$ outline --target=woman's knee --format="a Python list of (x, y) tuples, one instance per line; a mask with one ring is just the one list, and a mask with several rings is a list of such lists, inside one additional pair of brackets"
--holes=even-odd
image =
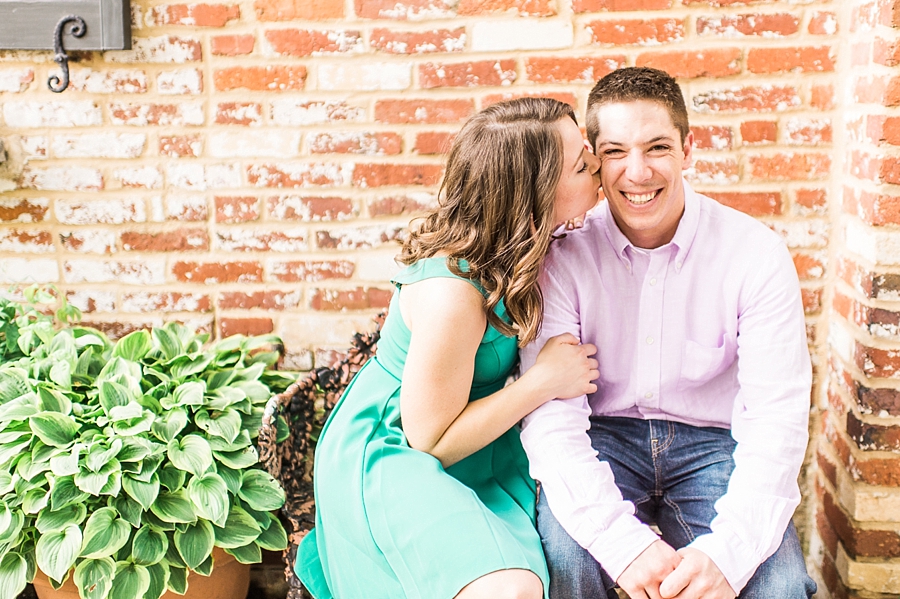
[(541, 599), (543, 595), (543, 586), (539, 577), (531, 571), (515, 569), (496, 571), (481, 577), (468, 585), (457, 595), (455, 599)]

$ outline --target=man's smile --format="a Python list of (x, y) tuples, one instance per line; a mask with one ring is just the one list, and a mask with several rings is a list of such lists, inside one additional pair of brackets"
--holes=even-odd
[(657, 190), (655, 191), (638, 193), (632, 192), (626, 192), (622, 191), (621, 193), (631, 204), (638, 205), (642, 205), (647, 203), (654, 199), (661, 190)]

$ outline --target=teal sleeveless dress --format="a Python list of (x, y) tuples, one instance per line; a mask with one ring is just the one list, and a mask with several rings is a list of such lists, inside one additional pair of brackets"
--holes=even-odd
[[(317, 526), (305, 537), (298, 551), (295, 572), (316, 599), (453, 599), (467, 584), (488, 573), (511, 568), (531, 570), (542, 579), (546, 599), (549, 587), (547, 569), (535, 524), (535, 484), (528, 474), (528, 464), (515, 427), (486, 447), (445, 469), (435, 457), (409, 447), (400, 420), (400, 392), (402, 375), (411, 335), (400, 315), (398, 291), (394, 293), (376, 353), (354, 378), (325, 425), (316, 447), (314, 482)], [(501, 390), (517, 359), (516, 337), (506, 337), (489, 324), (476, 354), (470, 402)], [(454, 277), (443, 258), (428, 258), (407, 267), (391, 281), (397, 287), (434, 277)], [(505, 319), (502, 304), (496, 314)]]

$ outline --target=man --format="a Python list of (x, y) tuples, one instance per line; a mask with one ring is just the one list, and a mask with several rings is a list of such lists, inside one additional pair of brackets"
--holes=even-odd
[(551, 599), (615, 597), (615, 582), (634, 599), (802, 599), (814, 594), (791, 518), (800, 498), (797, 479), (806, 448), (811, 374), (800, 290), (790, 254), (781, 238), (756, 220), (694, 192), (681, 175), (691, 164), (693, 140), (680, 87), (666, 72), (646, 68), (625, 68), (601, 78), (588, 97), (587, 133), (601, 162), (601, 182), (607, 201), (576, 230), (553, 244), (542, 275), (545, 314), (541, 336), (522, 351), (522, 368), (529, 369), (547, 338), (567, 331), (598, 347), (598, 391), (592, 395), (546, 403), (523, 421), (522, 441), (531, 462), (531, 475), (542, 483), (537, 522), (551, 572)]

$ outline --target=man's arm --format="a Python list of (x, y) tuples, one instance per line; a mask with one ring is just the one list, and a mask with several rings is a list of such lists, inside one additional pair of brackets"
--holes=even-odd
[[(732, 597), (744, 587), (759, 565), (777, 550), (800, 497), (797, 479), (807, 445), (811, 370), (799, 284), (789, 252), (782, 242), (761, 258), (760, 266), (742, 291), (738, 324), (738, 380), (740, 389), (733, 408), (732, 434), (737, 443), (734, 455), (735, 467), (726, 493), (716, 504), (717, 515), (711, 523), (712, 533), (698, 537), (689, 547), (694, 553), (686, 549), (679, 552), (685, 558), (661, 590), (670, 593), (689, 580), (687, 587), (681, 594), (666, 594), (667, 597)], [(724, 576), (731, 588), (727, 590), (713, 580), (717, 576)], [(720, 588), (718, 594), (698, 590), (703, 585)], [(704, 562), (707, 556), (714, 564)]]
[[(613, 579), (617, 579), (632, 561), (658, 539), (657, 535), (635, 517), (633, 503), (623, 500), (608, 463), (599, 461), (587, 434), (591, 412), (585, 395), (571, 399), (550, 401), (527, 416), (523, 422), (521, 439), (529, 458), (531, 476), (540, 481), (554, 516), (573, 539), (588, 550)], [(533, 365), (539, 350), (548, 338), (566, 332), (581, 338), (580, 316), (572, 301), (575, 296), (574, 285), (558, 281), (550, 268), (545, 268), (541, 283), (544, 302), (544, 317), (540, 337), (520, 352), (523, 372)]]

